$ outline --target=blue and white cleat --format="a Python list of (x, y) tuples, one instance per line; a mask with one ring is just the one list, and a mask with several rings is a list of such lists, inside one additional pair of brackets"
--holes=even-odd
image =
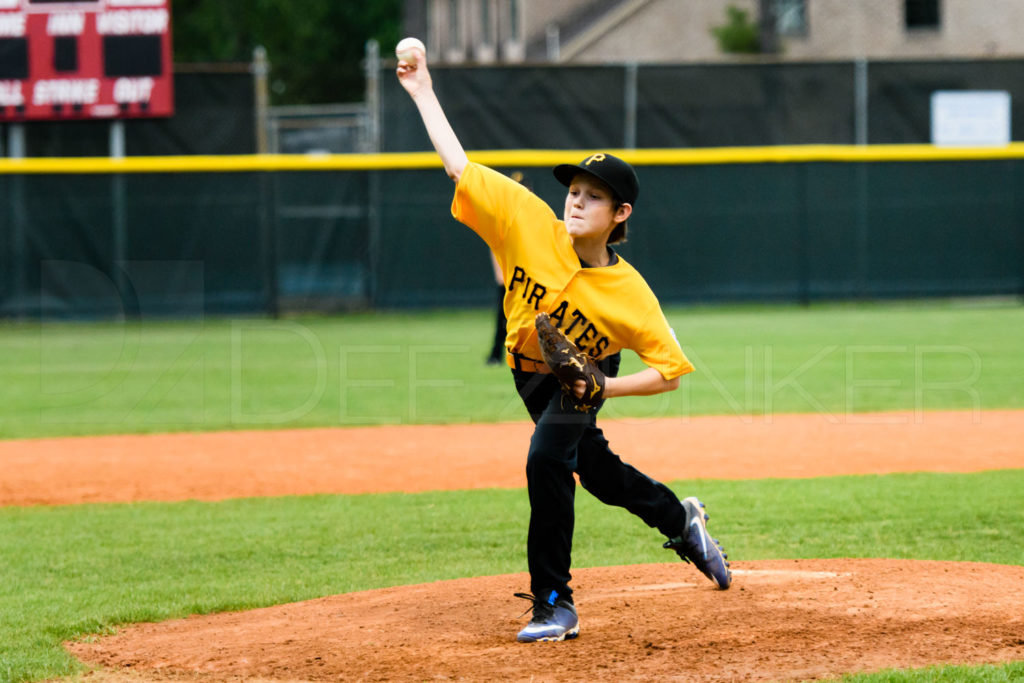
[(524, 593), (516, 593), (514, 596), (533, 601), (533, 615), (529, 624), (518, 633), (516, 641), (525, 643), (536, 642), (554, 642), (573, 639), (579, 635), (579, 621), (575, 606), (568, 600), (559, 598), (557, 591), (551, 591), (545, 600), (539, 599), (532, 595)]
[(684, 561), (692, 563), (721, 590), (729, 589), (732, 577), (726, 555), (716, 539), (712, 538), (707, 531), (706, 522), (710, 517), (704, 512), (704, 505), (695, 497), (689, 497), (681, 501), (686, 513), (685, 527), (679, 536), (672, 538), (663, 545), (664, 548), (674, 550)]

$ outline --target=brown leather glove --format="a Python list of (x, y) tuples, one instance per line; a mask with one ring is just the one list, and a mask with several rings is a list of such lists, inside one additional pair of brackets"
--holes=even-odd
[[(551, 369), (561, 385), (563, 393), (577, 411), (586, 412), (595, 407), (602, 398), (606, 382), (606, 378), (591, 357), (583, 352), (556, 327), (552, 324), (547, 313), (541, 313), (536, 316), (535, 323), (538, 334), (538, 339), (543, 359)], [(581, 380), (587, 385), (581, 397), (577, 396), (575, 388), (577, 380)]]

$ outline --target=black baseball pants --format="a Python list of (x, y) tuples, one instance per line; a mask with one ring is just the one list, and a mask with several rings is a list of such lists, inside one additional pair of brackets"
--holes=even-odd
[[(647, 525), (670, 537), (678, 535), (685, 523), (685, 514), (678, 498), (669, 488), (645, 475), (619, 458), (611, 449), (595, 419), (601, 405), (587, 413), (576, 411), (562, 395), (559, 383), (554, 376), (513, 370), (516, 387), (535, 425), (528, 454), (526, 468), (531, 513), (528, 534), (527, 551), (532, 593), (543, 597), (554, 590), (564, 597), (571, 597), (571, 552), (574, 523), (575, 471), (583, 487), (603, 503), (622, 507), (641, 518)], [(603, 362), (605, 374), (617, 374), (619, 356), (615, 355)]]

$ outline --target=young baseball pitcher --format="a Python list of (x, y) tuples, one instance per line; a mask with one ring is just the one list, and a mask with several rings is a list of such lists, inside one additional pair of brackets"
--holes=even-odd
[[(559, 641), (579, 636), (579, 621), (569, 583), (574, 516), (575, 472), (586, 490), (606, 504), (623, 507), (669, 538), (664, 545), (704, 573), (719, 589), (728, 589), (732, 579), (725, 553), (708, 532), (703, 504), (693, 496), (681, 501), (668, 487), (646, 476), (613, 453), (595, 418), (606, 398), (675, 391), (681, 376), (693, 370), (668, 324), (657, 299), (640, 274), (608, 245), (622, 241), (640, 188), (632, 166), (610, 154), (596, 152), (577, 164), (561, 164), (553, 170), (555, 178), (568, 188), (561, 221), (544, 201), (520, 184), (498, 172), (469, 161), (434, 92), (423, 49), (399, 59), (397, 77), (414, 102), (447, 173), (456, 183), (452, 215), (485, 239), (500, 266), (505, 285), (504, 307), (507, 319), (507, 360), (518, 392), (535, 424), (526, 462), (530, 514), (527, 547), (531, 594), (516, 594), (532, 601), (533, 618), (517, 635), (520, 642)], [(647, 367), (639, 372), (617, 377), (620, 349), (632, 349)]]

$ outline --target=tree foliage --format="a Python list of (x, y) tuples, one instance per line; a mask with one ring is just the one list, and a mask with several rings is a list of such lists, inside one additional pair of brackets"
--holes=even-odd
[(720, 49), (726, 53), (757, 53), (761, 49), (758, 26), (749, 17), (748, 12), (731, 5), (726, 8), (726, 23), (722, 26), (712, 28), (711, 32), (718, 41)]
[(210, 62), (251, 62), (255, 48), (261, 45), (266, 48), (271, 66), (270, 80), (273, 102), (279, 104), (344, 102), (362, 100), (364, 93), (363, 61), (366, 43), (370, 38), (378, 40), (383, 55), (398, 41), (401, 26), (403, 0), (174, 0), (172, 14), (175, 61), (181, 63)]

